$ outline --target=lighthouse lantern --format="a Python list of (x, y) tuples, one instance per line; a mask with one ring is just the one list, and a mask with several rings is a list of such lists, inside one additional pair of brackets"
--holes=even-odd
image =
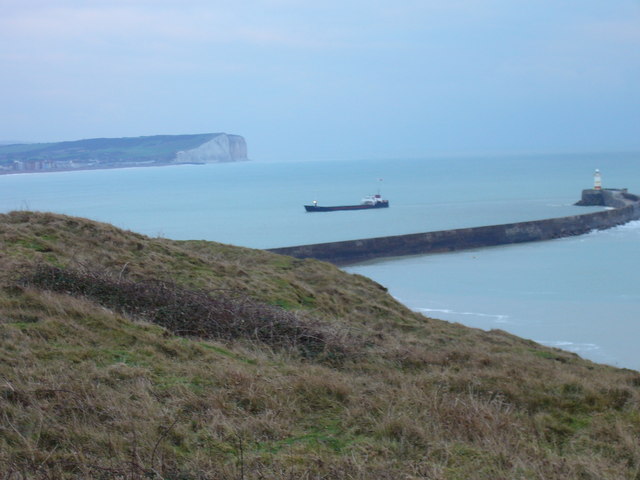
[(594, 189), (597, 190), (601, 190), (602, 186), (601, 179), (601, 174), (599, 170), (600, 169), (596, 169), (594, 175)]

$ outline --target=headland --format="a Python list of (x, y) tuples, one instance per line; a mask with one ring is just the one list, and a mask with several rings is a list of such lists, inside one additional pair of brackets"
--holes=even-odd
[(400, 304), (381, 285), (361, 275), (351, 275), (326, 262), (303, 261), (262, 251), (205, 241), (181, 241), (149, 237), (90, 220), (49, 213), (18, 211), (0, 215), (0, 464), (0, 479), (51, 479), (296, 479), (347, 478), (363, 480), (422, 478), (440, 479), (587, 479), (612, 480), (636, 478), (640, 467), (639, 422), (640, 372), (591, 363), (574, 354), (537, 344), (500, 330), (485, 331), (427, 317)]
[(185, 135), (163, 135), (123, 138), (97, 138), (63, 142), (4, 145), (0, 145), (0, 174), (103, 169), (184, 164), (197, 164), (231, 162), (248, 160), (246, 140), (241, 136), (222, 133), (208, 133)]
[(584, 234), (594, 230), (601, 230), (617, 226), (640, 218), (640, 197), (630, 193), (625, 189), (587, 189), (582, 191), (582, 199), (575, 205), (611, 207), (606, 210), (570, 216), (531, 221), (467, 228), (392, 236), (305, 245), (270, 249), (269, 251), (299, 258), (312, 258), (343, 266), (380, 258), (445, 252), (527, 242), (547, 240)]

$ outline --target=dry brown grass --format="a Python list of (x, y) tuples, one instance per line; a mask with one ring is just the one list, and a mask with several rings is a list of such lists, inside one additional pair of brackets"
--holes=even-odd
[[(484, 332), (423, 317), (398, 304), (378, 285), (363, 277), (345, 274), (331, 265), (205, 242), (178, 242), (147, 238), (106, 225), (57, 215), (17, 212), (0, 218), (0, 478), (315, 479), (613, 479), (640, 478), (640, 373), (593, 364), (567, 352), (546, 348), (499, 331)], [(127, 288), (157, 282), (172, 286), (176, 298), (232, 290), (257, 302), (295, 316), (311, 316), (323, 325), (357, 332), (360, 340), (349, 345), (350, 354), (339, 363), (327, 363), (296, 349), (279, 347), (244, 333), (213, 338), (177, 337), (167, 328), (143, 320), (153, 320), (80, 291), (20, 285), (17, 278), (42, 263), (75, 273), (84, 264), (95, 278), (126, 278)]]

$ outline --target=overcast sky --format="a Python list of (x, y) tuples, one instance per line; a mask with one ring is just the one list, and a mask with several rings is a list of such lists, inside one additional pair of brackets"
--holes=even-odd
[(246, 137), (253, 160), (425, 156), (451, 154), (539, 152), (640, 151), (640, 0), (325, 0), (321, 1), (263, 0), (0, 0), (0, 140), (55, 141), (89, 138), (213, 132), (237, 133)]

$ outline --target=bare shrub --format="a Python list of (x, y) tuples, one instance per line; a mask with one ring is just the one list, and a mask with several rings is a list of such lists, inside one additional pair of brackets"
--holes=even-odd
[(349, 334), (338, 332), (335, 328), (300, 313), (288, 311), (278, 307), (262, 303), (228, 290), (220, 290), (212, 294), (203, 291), (189, 290), (175, 284), (158, 280), (141, 282), (133, 282), (120, 277), (90, 270), (86, 268), (78, 269), (60, 268), (40, 263), (22, 277), (21, 284), (55, 292), (86, 297), (112, 310), (161, 325), (176, 335), (226, 340), (243, 339), (260, 342), (276, 348), (288, 348), (297, 350), (305, 357), (321, 358), (331, 361), (342, 360), (348, 355), (354, 355), (353, 347), (359, 343)]

